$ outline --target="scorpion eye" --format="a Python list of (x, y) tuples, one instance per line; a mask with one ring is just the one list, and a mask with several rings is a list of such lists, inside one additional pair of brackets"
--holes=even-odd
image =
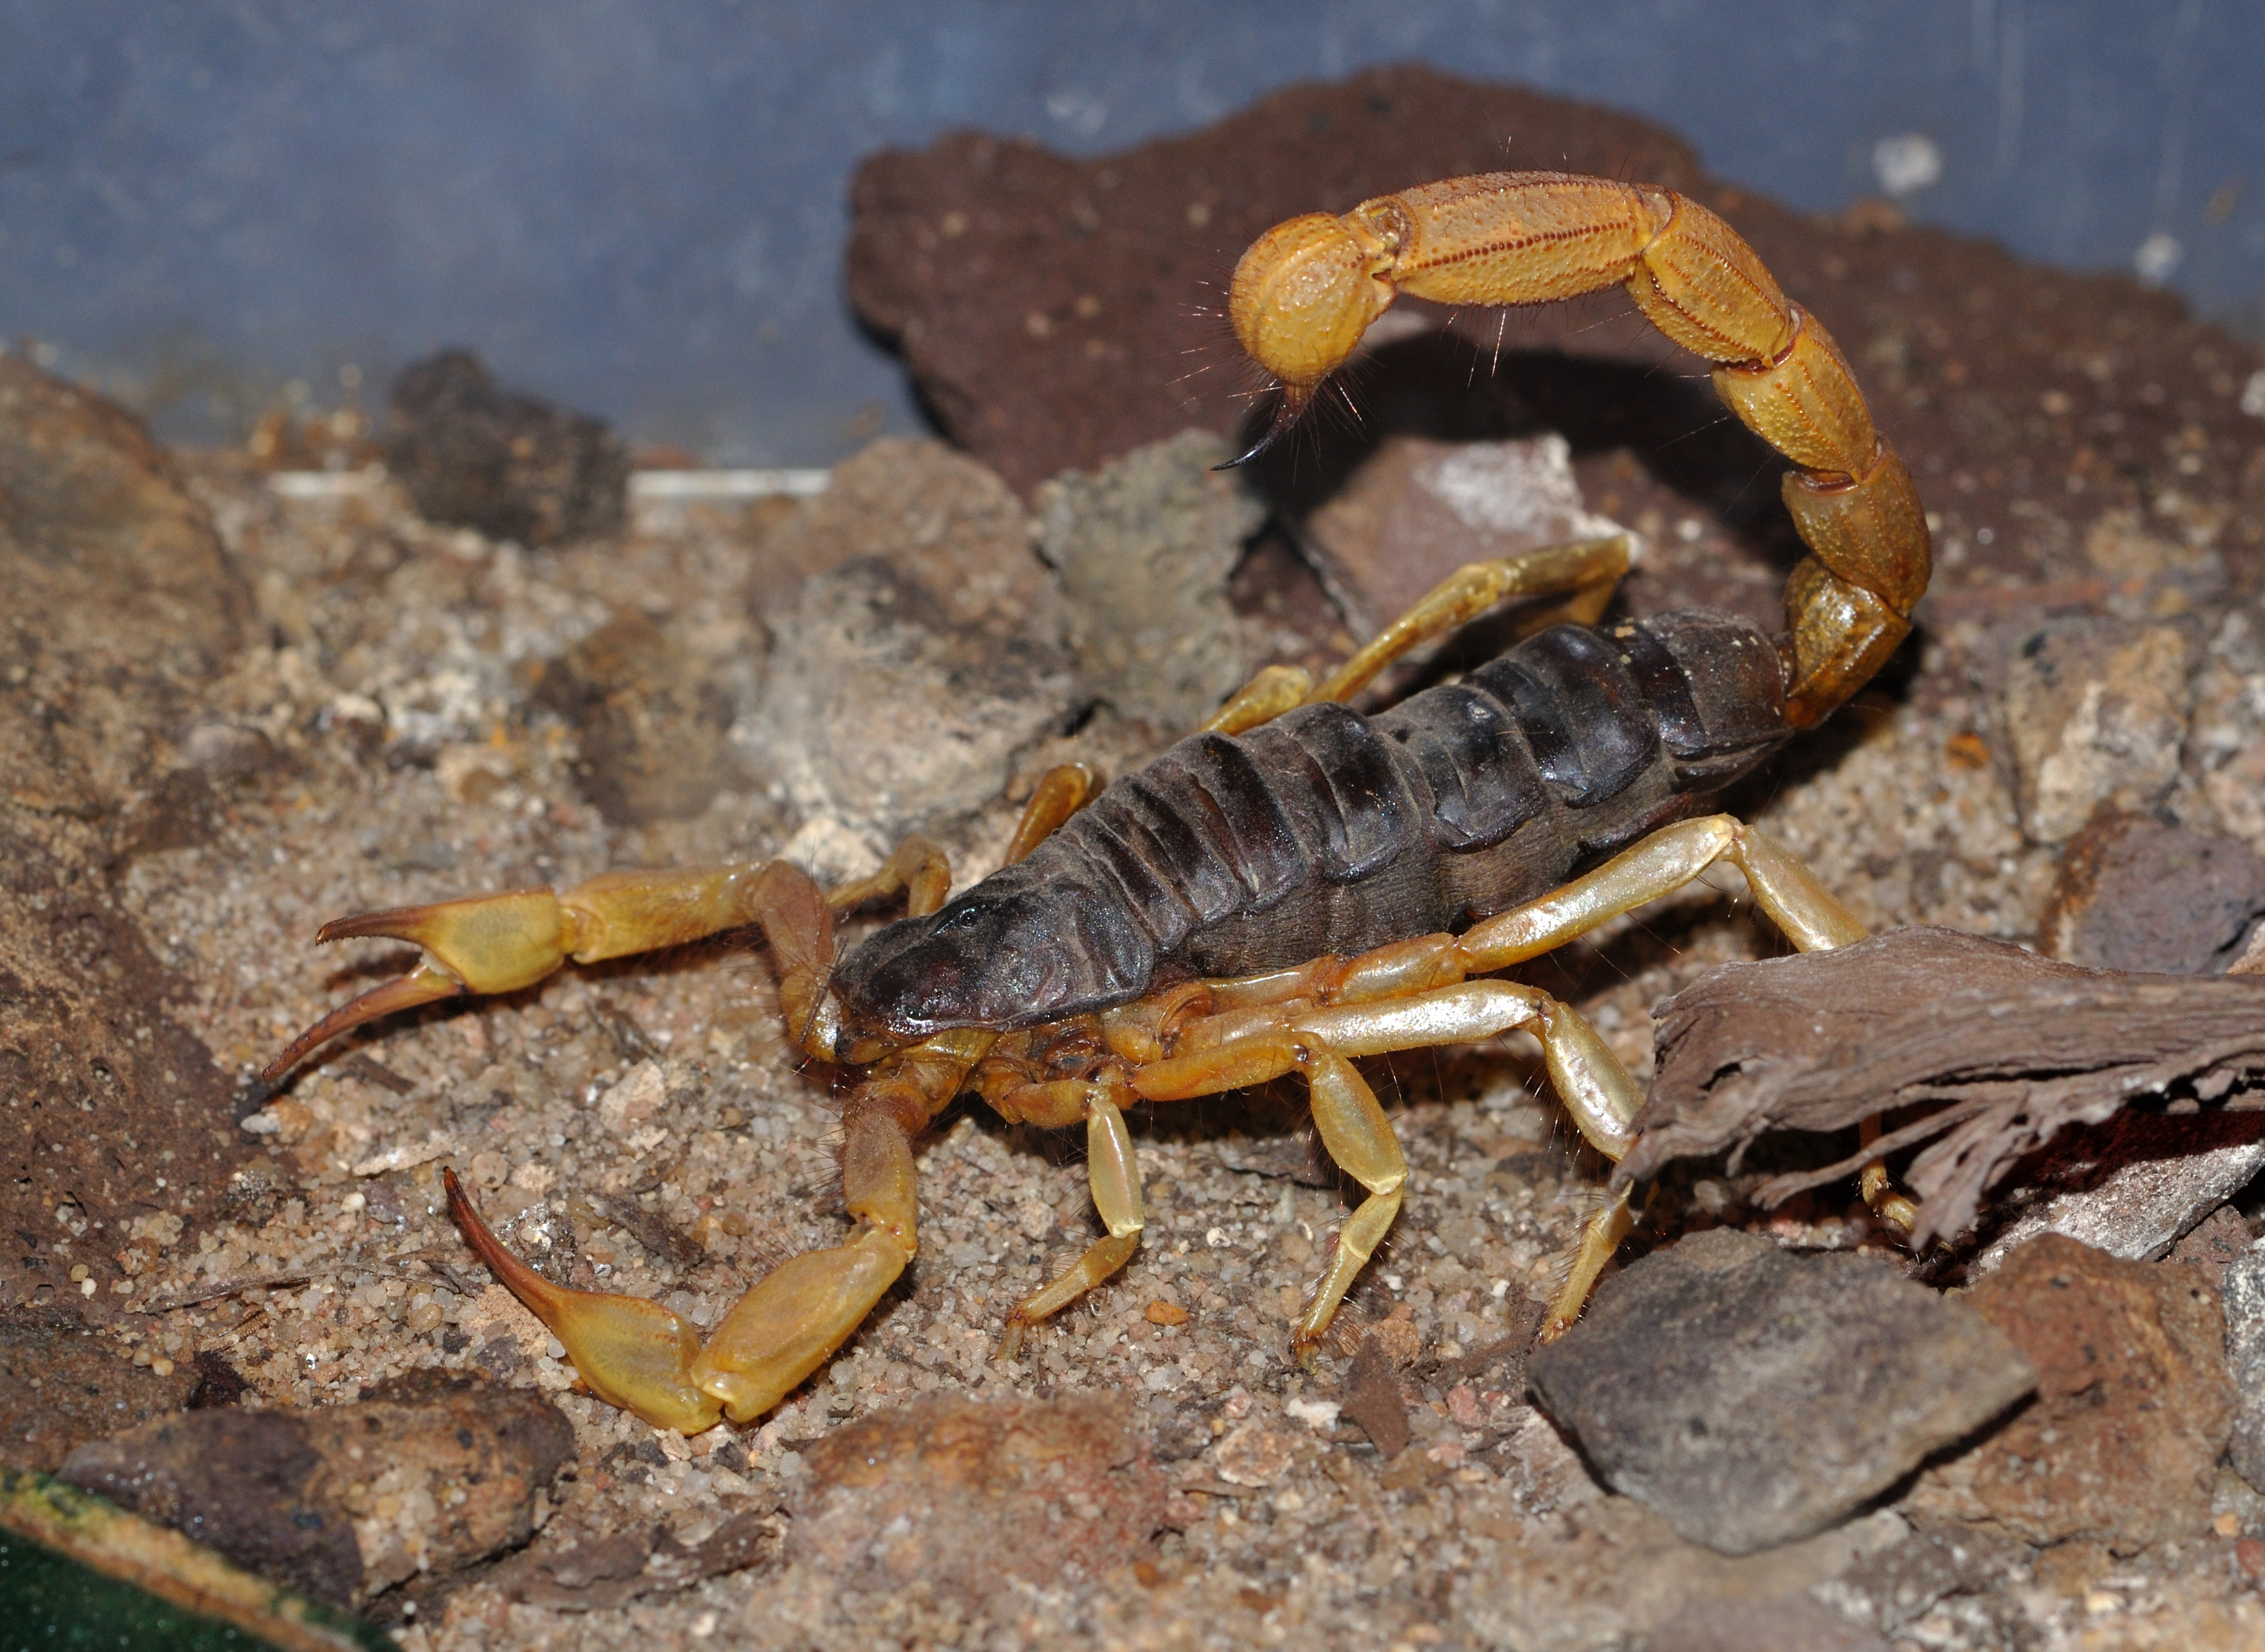
[(945, 909), (938, 914), (929, 931), (934, 935), (954, 934), (973, 928), (982, 921), (987, 913), (987, 908), (974, 902), (964, 900), (954, 907)]

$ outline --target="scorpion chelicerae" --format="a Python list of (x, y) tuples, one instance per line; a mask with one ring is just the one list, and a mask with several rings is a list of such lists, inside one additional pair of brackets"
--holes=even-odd
[[(1666, 336), (1714, 363), (1717, 392), (1742, 419), (1794, 462), (1783, 494), (1809, 552), (1790, 578), (1785, 637), (1706, 611), (1596, 626), (1628, 556), (1615, 538), (1468, 566), (1321, 682), (1288, 667), (1264, 671), (1194, 737), (1103, 791), (1082, 766), (1051, 770), (1032, 796), (1001, 869), (954, 899), (943, 851), (914, 837), (876, 876), (826, 893), (785, 862), (605, 874), (583, 884), (387, 911), (329, 923), (319, 937), (392, 936), (421, 945), (427, 960), (319, 1020), (268, 1066), (271, 1083), (324, 1040), (378, 1016), (446, 997), (524, 988), (564, 964), (652, 950), (754, 923), (772, 949), (789, 1024), (812, 1057), (866, 1068), (843, 1104), (842, 1187), (855, 1230), (844, 1244), (794, 1256), (758, 1282), (701, 1344), (691, 1327), (658, 1301), (557, 1286), (509, 1254), (448, 1174), (451, 1210), (473, 1248), (557, 1337), (591, 1391), (655, 1424), (692, 1432), (774, 1407), (852, 1333), (916, 1253), (914, 1139), (960, 1094), (974, 1092), (1009, 1119), (1087, 1129), (1090, 1187), (1106, 1235), (1009, 1315), (1007, 1344), (1122, 1268), (1141, 1241), (1142, 1191), (1124, 1110), (1303, 1074), (1320, 1141), (1367, 1195), (1344, 1225), (1293, 1337), (1310, 1350), (1399, 1211), (1406, 1163), (1356, 1058), (1529, 1031), (1540, 1039), (1554, 1086), (1585, 1138), (1614, 1160), (1628, 1149), (1641, 1092), (1601, 1037), (1548, 993), (1492, 976), (1730, 862), (1795, 947), (1843, 945), (1863, 929), (1782, 848), (1703, 802), (1861, 688), (1899, 643), (1930, 571), (1927, 528), (1904, 466), (1875, 430), (1842, 354), (1720, 217), (1676, 191), (1560, 174), (1509, 173), (1448, 180), (1276, 226), (1243, 255), (1231, 292), (1236, 337), (1282, 391), (1266, 444), (1288, 428), (1399, 293), (1465, 305), (1541, 302), (1617, 284)], [(1560, 597), (1566, 618), (1461, 680), (1366, 717), (1345, 703), (1409, 650), (1514, 594)], [(1544, 1334), (1569, 1325), (1632, 1219), (1624, 1191), (1591, 1220)], [(835, 961), (836, 912), (901, 891), (912, 913)], [(1891, 1217), (1910, 1212), (1875, 1165), (1864, 1191)]]

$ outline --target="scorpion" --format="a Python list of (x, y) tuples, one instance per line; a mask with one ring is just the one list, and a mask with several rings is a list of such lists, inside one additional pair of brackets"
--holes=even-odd
[[(1620, 537), (1554, 547), (1466, 566), (1318, 682), (1300, 667), (1267, 666), (1195, 734), (1105, 789), (1079, 763), (1051, 769), (1036, 786), (999, 870), (956, 897), (944, 851), (914, 835), (874, 875), (826, 891), (785, 861), (604, 873), (564, 891), (538, 888), (372, 913), (325, 924), (317, 940), (389, 936), (423, 949), (418, 965), (318, 1019), (264, 1071), (271, 1085), (316, 1047), (361, 1023), (435, 1000), (524, 989), (561, 967), (674, 946), (753, 925), (771, 950), (789, 1030), (810, 1058), (864, 1070), (841, 1103), (841, 1190), (854, 1229), (843, 1243), (793, 1255), (757, 1281), (706, 1339), (660, 1301), (559, 1286), (510, 1254), (448, 1170), (448, 1208), (473, 1250), (558, 1339), (588, 1391), (657, 1426), (691, 1434), (774, 1408), (849, 1337), (917, 1254), (914, 1139), (960, 1095), (972, 1093), (1009, 1121), (1085, 1130), (1089, 1187), (1104, 1234), (1009, 1314), (1002, 1350), (1123, 1268), (1142, 1241), (1142, 1189), (1125, 1110), (1302, 1076), (1320, 1143), (1365, 1195), (1336, 1234), (1293, 1337), (1307, 1357), (1401, 1208), (1407, 1162), (1358, 1059), (1528, 1032), (1580, 1133), (1611, 1161), (1628, 1151), (1642, 1093), (1603, 1038), (1562, 1001), (1499, 974), (1729, 862), (1795, 948), (1846, 945), (1865, 929), (1785, 848), (1706, 802), (1856, 692), (1899, 644), (1930, 574), (1929, 530), (1905, 465), (1878, 433), (1842, 352), (1719, 215), (1676, 190), (1556, 173), (1511, 172), (1449, 179), (1278, 224), (1249, 248), (1234, 273), (1229, 315), (1239, 343), (1279, 390), (1273, 418), (1244, 460), (1288, 432), (1399, 294), (1461, 306), (1535, 304), (1617, 285), (1666, 337), (1708, 361), (1720, 398), (1791, 462), (1781, 491), (1807, 552), (1788, 579), (1784, 635), (1705, 609), (1599, 624), (1630, 554)], [(1395, 660), (1513, 595), (1553, 599), (1557, 620), (1476, 670), (1367, 716), (1347, 704)], [(1635, 1219), (1624, 1186), (1587, 1222), (1542, 1335), (1568, 1328)], [(909, 913), (837, 958), (837, 915), (901, 893)], [(1873, 1163), (1863, 1192), (1887, 1220), (1908, 1226), (1913, 1209)]]

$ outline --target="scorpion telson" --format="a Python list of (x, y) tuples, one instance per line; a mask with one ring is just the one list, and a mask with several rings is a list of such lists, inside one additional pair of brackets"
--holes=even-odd
[[(1001, 869), (954, 899), (943, 851), (914, 838), (874, 877), (826, 893), (785, 862), (606, 874), (563, 892), (535, 889), (337, 921), (319, 938), (382, 935), (419, 943), (428, 961), (317, 1021), (267, 1068), (271, 1082), (324, 1041), (381, 1015), (448, 996), (520, 989), (559, 968), (760, 925), (773, 952), (787, 1024), (811, 1056), (865, 1068), (842, 1109), (847, 1243), (793, 1257), (754, 1284), (706, 1341), (659, 1302), (556, 1286), (499, 1243), (448, 1173), (450, 1208), (470, 1245), (561, 1341), (589, 1389), (657, 1425), (692, 1432), (772, 1408), (849, 1335), (916, 1253), (914, 1138), (960, 1095), (973, 1092), (1009, 1119), (1086, 1129), (1090, 1187), (1106, 1235), (1009, 1315), (1005, 1345), (1123, 1267), (1141, 1241), (1141, 1187), (1124, 1110), (1302, 1074), (1322, 1145), (1366, 1194), (1337, 1235), (1293, 1339), (1310, 1350), (1399, 1210), (1407, 1166), (1356, 1058), (1531, 1032), (1577, 1126), (1607, 1157), (1626, 1153), (1641, 1092), (1600, 1037), (1547, 992), (1492, 977), (1729, 862), (1795, 947), (1845, 945), (1864, 931), (1791, 855), (1730, 816), (1693, 818), (1711, 796), (1854, 693), (1900, 642), (1929, 574), (1928, 531), (1904, 467), (1877, 433), (1840, 353), (1722, 219), (1670, 189), (1526, 172), (1450, 180), (1277, 226), (1246, 253), (1234, 278), (1232, 319), (1246, 351), (1279, 382), (1285, 429), (1400, 292), (1463, 305), (1540, 302), (1618, 283), (1666, 335), (1711, 361), (1722, 398), (1795, 464), (1783, 491), (1809, 554), (1791, 576), (1784, 637), (1704, 611), (1597, 626), (1628, 555), (1618, 538), (1558, 547), (1464, 568), (1320, 683), (1289, 667), (1263, 671), (1197, 735), (1103, 791), (1082, 766), (1052, 770), (1037, 788)], [(1513, 595), (1555, 596), (1563, 619), (1464, 678), (1366, 717), (1345, 703), (1409, 651)], [(1591, 1219), (1545, 1330), (1569, 1326), (1631, 1221), (1624, 1193)], [(901, 891), (911, 913), (835, 963), (835, 913)], [(1911, 1215), (1874, 1164), (1864, 1192), (1892, 1220)]]

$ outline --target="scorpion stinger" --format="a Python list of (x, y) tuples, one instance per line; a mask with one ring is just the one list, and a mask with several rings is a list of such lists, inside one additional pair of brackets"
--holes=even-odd
[[(318, 1022), (267, 1069), (270, 1080), (335, 1033), (415, 1001), (527, 986), (557, 968), (760, 924), (774, 953), (786, 1019), (812, 1056), (863, 1068), (843, 1106), (844, 1241), (791, 1258), (756, 1283), (703, 1344), (661, 1304), (556, 1286), (510, 1256), (450, 1176), (455, 1219), (499, 1278), (552, 1328), (592, 1391), (658, 1424), (690, 1430), (767, 1410), (841, 1346), (917, 1255), (914, 1139), (961, 1094), (975, 1093), (1010, 1122), (1087, 1130), (1089, 1186), (1105, 1233), (1008, 1314), (1003, 1348), (1130, 1263), (1142, 1241), (1142, 1190), (1125, 1110), (1301, 1077), (1324, 1148), (1361, 1189), (1292, 1338), (1308, 1354), (1402, 1206), (1408, 1164), (1358, 1059), (1526, 1033), (1540, 1043), (1554, 1088), (1586, 1139), (1615, 1161), (1629, 1150), (1642, 1093), (1604, 1038), (1566, 1003), (1497, 975), (1728, 862), (1795, 947), (1845, 946), (1865, 930), (1784, 848), (1707, 802), (1857, 691), (1904, 636), (1930, 570), (1926, 519), (1902, 462), (1878, 433), (1840, 352), (1722, 220), (1676, 191), (1556, 174), (1507, 173), (1438, 183), (1278, 226), (1237, 266), (1230, 314), (1243, 346), (1285, 386), (1277, 439), (1402, 291), (1460, 305), (1540, 302), (1619, 283), (1664, 334), (1714, 362), (1716, 389), (1743, 420), (1795, 462), (1783, 494), (1809, 552), (1788, 582), (1785, 637), (1704, 609), (1599, 623), (1629, 551), (1619, 537), (1548, 548), (1462, 569), (1323, 679), (1283, 666), (1262, 670), (1198, 733), (1101, 792), (1082, 767), (1052, 771), (1037, 787), (1001, 868), (954, 898), (942, 850), (913, 839), (877, 875), (826, 894), (783, 862), (605, 875), (578, 885), (382, 913), (324, 932), (411, 939), (429, 955), (417, 971)], [(1509, 596), (1551, 596), (1565, 618), (1462, 676), (1372, 714), (1347, 705), (1396, 659)], [(1544, 1334), (1569, 1326), (1633, 1219), (1623, 1183), (1587, 1226)], [(834, 910), (901, 891), (912, 912), (834, 961)], [(1913, 1212), (1874, 1161), (1861, 1184), (1875, 1210), (1907, 1228)]]

